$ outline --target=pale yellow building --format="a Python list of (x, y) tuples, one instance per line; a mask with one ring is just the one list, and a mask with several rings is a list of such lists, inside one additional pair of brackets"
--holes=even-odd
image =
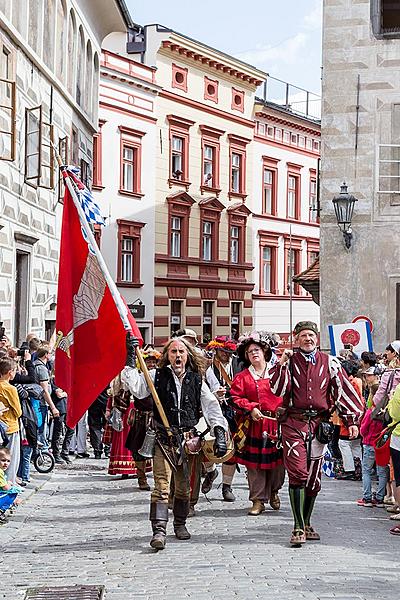
[(157, 84), (162, 88), (157, 99), (157, 113), (158, 135), (156, 153), (155, 311), (154, 322), (154, 340), (156, 345), (163, 343), (173, 331), (186, 327), (194, 329), (203, 343), (217, 334), (237, 334), (253, 326), (253, 260), (251, 226), (252, 184), (252, 141), (254, 133), (253, 111), (255, 91), (265, 77), (264, 73), (201, 43), (156, 25), (145, 27), (144, 63), (157, 67)]

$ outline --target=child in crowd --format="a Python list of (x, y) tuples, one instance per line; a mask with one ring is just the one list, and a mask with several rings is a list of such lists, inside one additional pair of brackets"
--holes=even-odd
[(8, 481), (5, 473), (9, 466), (11, 461), (11, 454), (8, 448), (0, 448), (0, 524), (6, 522), (5, 511), (15, 505), (21, 504), (18, 498), (18, 494), (22, 491), (18, 486), (12, 485)]
[(374, 472), (375, 454), (374, 443), (381, 432), (383, 428), (383, 422), (371, 419), (371, 412), (374, 407), (373, 398), (379, 386), (379, 376), (377, 375), (375, 367), (370, 367), (363, 372), (366, 384), (369, 390), (369, 394), (367, 402), (367, 409), (361, 424), (360, 431), (363, 441), (362, 477), (363, 483), (363, 497), (357, 501), (358, 506), (371, 507), (384, 507), (384, 500), (388, 478), (388, 467), (376, 466), (378, 481), (376, 496), (375, 499), (372, 494), (372, 484), (371, 480)]
[(7, 409), (0, 415), (0, 419), (7, 427), (6, 433), (9, 441), (7, 446), (11, 453), (11, 458), (10, 463), (7, 469), (7, 475), (10, 482), (15, 484), (20, 460), (20, 446), (19, 419), (22, 413), (21, 407), (18, 395), (17, 389), (8, 382), (15, 377), (17, 367), (17, 363), (11, 358), (0, 358), (0, 400)]

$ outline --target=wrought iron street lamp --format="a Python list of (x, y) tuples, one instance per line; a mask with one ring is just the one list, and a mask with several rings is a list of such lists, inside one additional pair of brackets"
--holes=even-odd
[(352, 232), (351, 225), (355, 203), (358, 201), (354, 196), (348, 193), (348, 188), (345, 182), (341, 186), (341, 190), (340, 194), (334, 197), (332, 201), (334, 206), (337, 221), (339, 228), (343, 235), (345, 247), (350, 250), (352, 239)]

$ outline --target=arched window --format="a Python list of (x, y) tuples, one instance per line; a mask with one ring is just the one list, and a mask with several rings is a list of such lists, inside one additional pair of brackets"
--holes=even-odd
[(54, 49), (55, 27), (55, 11), (54, 0), (44, 0), (44, 21), (43, 21), (45, 25), (43, 29), (43, 59), (46, 65), (53, 71), (54, 67)]
[(84, 82), (85, 60), (85, 43), (83, 30), (82, 26), (79, 27), (78, 44), (77, 66), (76, 85), (76, 100), (79, 106), (83, 107), (84, 95), (83, 93), (84, 89)]
[(43, 4), (42, 0), (29, 0), (29, 13), (28, 38), (28, 42), (30, 46), (36, 53), (36, 54), (40, 55), (40, 44), (42, 36), (42, 23), (43, 21), (42, 16), (43, 8)]
[(56, 74), (59, 79), (63, 82), (65, 82), (65, 54), (66, 50), (65, 46), (66, 36), (66, 11), (65, 7), (64, 0), (57, 0), (56, 30)]
[(68, 90), (72, 96), (74, 88), (74, 77), (76, 57), (76, 23), (74, 13), (72, 9), (69, 14), (68, 27), (68, 40), (67, 53), (68, 69), (67, 84)]
[(85, 98), (84, 107), (87, 113), (91, 116), (92, 100), (92, 88), (93, 80), (92, 82), (93, 74), (93, 55), (92, 48), (90, 40), (88, 40), (86, 50), (86, 69), (85, 80), (86, 84), (85, 89)]
[(97, 120), (97, 111), (99, 92), (99, 58), (97, 52), (95, 52), (94, 57), (93, 85), (92, 92), (92, 116), (93, 120)]

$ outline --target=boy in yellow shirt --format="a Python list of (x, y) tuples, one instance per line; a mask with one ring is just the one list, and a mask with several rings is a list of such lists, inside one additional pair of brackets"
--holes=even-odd
[(8, 382), (15, 377), (17, 365), (13, 359), (7, 357), (0, 359), (0, 400), (7, 410), (0, 415), (0, 420), (5, 424), (7, 428), (6, 432), (9, 439), (7, 446), (11, 454), (11, 458), (9, 466), (7, 469), (7, 476), (10, 483), (15, 485), (20, 458), (20, 444), (19, 421), (22, 412), (17, 389)]

